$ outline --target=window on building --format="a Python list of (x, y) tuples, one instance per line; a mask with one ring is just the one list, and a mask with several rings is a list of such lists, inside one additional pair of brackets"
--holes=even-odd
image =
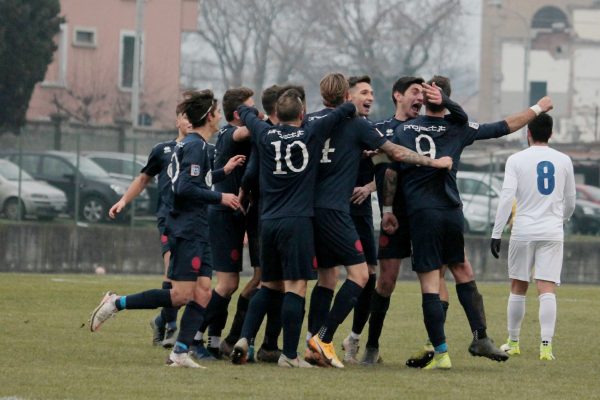
[(81, 47), (96, 47), (97, 43), (97, 36), (95, 28), (91, 28), (75, 27), (73, 37), (73, 45)]
[(131, 89), (133, 86), (133, 77), (134, 57), (135, 39), (135, 35), (131, 33), (123, 33), (121, 37), (120, 71), (120, 87), (124, 89)]
[(529, 100), (529, 104), (536, 104), (539, 99), (547, 95), (547, 81), (530, 81)]
[(551, 6), (547, 6), (542, 8), (536, 12), (533, 18), (531, 27), (535, 29), (563, 29), (569, 26), (568, 20), (566, 14), (560, 9), (556, 7)]

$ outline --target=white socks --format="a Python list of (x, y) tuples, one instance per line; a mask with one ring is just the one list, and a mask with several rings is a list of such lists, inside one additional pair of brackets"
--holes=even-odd
[(552, 293), (545, 293), (539, 296), (539, 317), (541, 332), (541, 341), (551, 342), (554, 335), (556, 321), (557, 309), (556, 296)]
[(522, 322), (524, 318), (526, 307), (526, 296), (510, 293), (508, 301), (507, 312), (507, 327), (510, 340), (517, 341), (519, 340), (520, 333)]

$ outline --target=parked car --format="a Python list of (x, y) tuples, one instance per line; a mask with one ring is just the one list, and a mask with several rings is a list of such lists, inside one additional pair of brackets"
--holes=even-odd
[[(82, 154), (99, 165), (110, 175), (116, 178), (130, 181), (139, 174), (142, 168), (146, 165), (147, 157), (140, 155), (135, 155), (131, 153), (109, 152), (86, 152)], [(159, 194), (158, 189), (157, 179), (156, 177), (146, 188), (150, 201), (150, 211), (154, 212), (157, 207)]]
[[(60, 213), (65, 212), (67, 201), (65, 194), (62, 191), (51, 186), (45, 182), (35, 180), (24, 170), (19, 171), (19, 167), (15, 164), (7, 160), (0, 159), (0, 203), (2, 211), (5, 217), (9, 219), (19, 219), (19, 214), (24, 217), (36, 217), (43, 220), (52, 220)], [(19, 194), (19, 178), (21, 182)]]
[(567, 226), (567, 228), (571, 233), (589, 235), (600, 235), (600, 205), (583, 199), (576, 199), (576, 206), (573, 214)]
[[(21, 167), (36, 179), (43, 180), (63, 191), (67, 197), (67, 211), (74, 214), (75, 210), (75, 204), (76, 182), (79, 181), (79, 215), (85, 222), (98, 222), (108, 220), (108, 208), (120, 199), (131, 182), (109, 176), (99, 165), (85, 157), (79, 157), (79, 161), (76, 153), (58, 151), (38, 152), (32, 152), (26, 151), (21, 154)], [(136, 203), (136, 211), (145, 212), (149, 209), (149, 199), (146, 193)], [(4, 153), (2, 157), (19, 164), (19, 153)], [(119, 220), (124, 220), (128, 217), (126, 212)]]
[(600, 187), (593, 186), (589, 185), (578, 184), (576, 187), (576, 191), (577, 199), (579, 199), (591, 202), (600, 205)]
[(472, 172), (465, 172), (459, 171), (457, 175), (457, 184), (463, 205), (463, 210), (465, 221), (465, 232), (478, 233), (484, 233), (493, 227), (500, 194), (502, 185), (502, 177), (486, 173)]

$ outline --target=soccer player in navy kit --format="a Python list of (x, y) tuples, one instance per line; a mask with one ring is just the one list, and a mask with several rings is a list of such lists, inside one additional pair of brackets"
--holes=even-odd
[[(238, 301), (238, 311), (241, 303), (247, 303), (249, 298), (258, 285), (260, 278), (260, 270), (258, 266), (257, 242), (258, 238), (256, 223), (244, 215), (241, 210), (234, 210), (219, 203), (208, 207), (208, 220), (210, 228), (210, 241), (213, 263), (217, 282), (212, 294), (210, 308), (216, 317), (208, 328), (209, 333), (208, 349), (211, 354), (205, 352), (203, 346), (197, 346), (196, 355), (199, 359), (206, 358), (211, 359), (213, 354), (218, 357), (220, 347), (226, 355), (230, 354), (233, 343), (220, 342), (220, 337), (228, 315), (227, 309), (233, 293), (237, 290), (239, 283), (239, 274), (242, 269), (242, 260), (244, 237), (248, 228), (249, 245), (251, 264), (254, 268), (254, 275), (244, 288)], [(244, 104), (254, 106), (253, 92), (250, 88), (241, 87), (227, 90), (223, 97), (223, 110), (227, 124), (219, 130), (214, 152), (214, 169), (224, 168), (231, 158), (240, 156), (247, 160), (250, 152), (249, 130), (240, 126), (240, 120), (236, 110), (239, 105)], [(214, 190), (223, 193), (238, 194), (245, 168), (241, 165), (219, 182), (214, 182)]]
[[(163, 257), (165, 268), (162, 289), (171, 289), (172, 285), (167, 276), (170, 254), (167, 237), (165, 233), (165, 221), (172, 204), (172, 197), (171, 182), (167, 170), (170, 163), (173, 149), (177, 142), (181, 141), (192, 127), (182, 111), (179, 104), (176, 110), (176, 127), (178, 131), (177, 139), (156, 144), (149, 155), (147, 163), (119, 201), (112, 206), (109, 211), (109, 217), (113, 219), (135, 198), (144, 190), (154, 177), (158, 176), (159, 197), (156, 211), (157, 221), (161, 244), (161, 253)], [(150, 321), (150, 325), (153, 331), (153, 344), (172, 348), (176, 338), (175, 332), (177, 328), (176, 324), (178, 308), (163, 308), (160, 314)]]
[[(371, 193), (376, 190), (374, 178), (375, 168), (371, 157), (363, 154), (359, 164), (357, 180), (350, 201), (350, 214), (362, 245), (369, 271), (369, 276), (366, 284), (357, 301), (354, 311), (351, 333), (342, 343), (342, 347), (345, 351), (343, 362), (355, 364), (359, 362), (356, 358), (358, 351), (358, 342), (363, 329), (368, 319), (371, 299), (375, 287), (377, 258), (371, 201)], [(367, 119), (374, 100), (370, 76), (364, 76), (352, 77), (348, 78), (350, 98), (357, 108), (358, 115)]]
[(171, 181), (174, 194), (173, 205), (166, 222), (166, 230), (172, 255), (168, 275), (173, 285), (172, 290), (160, 289), (151, 290), (128, 296), (119, 296), (109, 291), (92, 314), (90, 327), (93, 332), (98, 330), (103, 323), (122, 309), (147, 309), (185, 305), (180, 328), (176, 343), (167, 361), (167, 365), (178, 367), (201, 368), (189, 355), (189, 348), (196, 333), (201, 327), (211, 295), (210, 275), (212, 265), (208, 236), (207, 205), (220, 203), (236, 210), (240, 205), (237, 196), (230, 193), (221, 193), (210, 190), (211, 179), (220, 180), (226, 175), (223, 170), (211, 172), (207, 141), (218, 129), (220, 114), (217, 101), (210, 90), (191, 93), (182, 103), (182, 109), (194, 129), (175, 148), (171, 164)]
[(261, 209), (261, 256), (262, 276), (261, 288), (251, 301), (241, 338), (235, 345), (231, 358), (234, 363), (245, 363), (249, 346), (247, 333), (256, 331), (260, 322), (255, 316), (253, 308), (261, 308), (284, 292), (280, 313), (283, 325), (283, 351), (277, 364), (282, 367), (311, 367), (297, 356), (297, 349), (303, 318), (307, 281), (314, 278), (315, 261), (312, 218), (314, 214), (313, 208), (314, 190), (320, 150), (336, 124), (342, 120), (355, 114), (355, 106), (349, 103), (344, 104), (323, 118), (302, 124), (304, 105), (297, 90), (289, 89), (277, 99), (276, 111), (280, 124), (272, 126), (256, 117), (255, 110), (241, 106), (240, 116), (252, 133), (252, 139), (259, 152), (259, 166)]
[[(364, 149), (381, 149), (394, 159), (400, 161), (443, 168), (451, 168), (450, 158), (438, 159), (427, 159), (401, 146), (397, 146), (388, 141), (364, 119), (357, 118), (344, 121), (337, 127), (329, 139), (325, 141), (320, 160), (315, 197), (315, 219), (319, 221), (315, 226), (315, 236), (319, 278), (318, 283), (312, 293), (309, 316), (309, 333), (314, 335), (308, 341), (308, 345), (314, 354), (307, 352), (307, 357), (312, 360), (313, 355), (330, 365), (343, 369), (343, 363), (337, 358), (332, 342), (333, 336), (337, 328), (354, 307), (359, 296), (368, 279), (368, 270), (362, 246), (349, 213), (349, 202), (357, 179), (358, 165)], [(325, 117), (336, 106), (342, 103), (348, 96), (348, 83), (344, 80), (326, 78), (321, 81), (321, 92), (326, 108), (307, 117), (308, 122)], [(330, 311), (329, 309), (337, 279), (336, 266), (343, 265), (347, 268), (347, 278), (337, 295)]]
[[(395, 169), (403, 174), (402, 187), (406, 202), (413, 253), (413, 269), (417, 272), (421, 286), (423, 311), (426, 329), (435, 351), (435, 357), (423, 368), (428, 369), (451, 368), (444, 331), (445, 314), (439, 297), (440, 269), (445, 263), (449, 267), (456, 281), (457, 294), (467, 316), (474, 338), (469, 348), (471, 355), (483, 356), (498, 361), (504, 361), (509, 357), (495, 346), (487, 335), (483, 299), (477, 288), (470, 264), (465, 263), (462, 212), (460, 199), (456, 185), (457, 166), (463, 149), (477, 140), (501, 137), (510, 133), (513, 128), (535, 116), (530, 109), (509, 120), (491, 124), (482, 129), (476, 124), (466, 124), (444, 119), (445, 108), (427, 102), (427, 115), (407, 122), (398, 127), (394, 140), (398, 143), (416, 150), (421, 154), (435, 157), (440, 155), (453, 157), (455, 167), (448, 173), (443, 174), (429, 168), (416, 168), (406, 165), (394, 165)], [(442, 77), (434, 77), (432, 81), (444, 91), (447, 96), (450, 92), (449, 81)], [(542, 98), (542, 109), (551, 109), (551, 102)], [(387, 212), (384, 217), (393, 219), (393, 214)]]

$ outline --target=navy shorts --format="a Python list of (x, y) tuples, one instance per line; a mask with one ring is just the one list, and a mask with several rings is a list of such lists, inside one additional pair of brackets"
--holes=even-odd
[(260, 266), (260, 224), (259, 211), (258, 204), (254, 203), (248, 210), (246, 217), (246, 230), (248, 241), (248, 247), (251, 265), (251, 266), (255, 267)]
[(404, 216), (400, 217), (396, 216), (398, 221), (399, 226), (395, 233), (389, 236), (382, 228), (380, 234), (378, 252), (378, 259), (401, 259), (412, 256), (411, 248), (410, 233), (408, 217)]
[(211, 253), (209, 243), (193, 239), (188, 239), (177, 237), (169, 237), (169, 242), (171, 250), (171, 255), (167, 277), (174, 281), (196, 281), (198, 277), (204, 276), (210, 278), (212, 274), (212, 268)]
[(165, 232), (165, 218), (160, 218), (159, 216), (158, 221), (158, 228), (160, 237), (161, 247), (161, 254), (163, 257), (166, 253), (170, 251), (169, 243), (168, 240), (167, 236)]
[(208, 220), (210, 232), (210, 243), (214, 270), (220, 272), (231, 272), (238, 273), (242, 271), (243, 261), (243, 250), (245, 231), (245, 218), (243, 214), (239, 212), (209, 208), (208, 215)]
[(412, 264), (414, 272), (428, 272), (439, 269), (444, 265), (464, 262), (465, 257), (464, 250), (464, 238), (463, 234), (464, 220), (463, 214), (460, 208), (454, 209), (428, 209), (420, 210), (409, 216), (409, 222), (413, 253)]
[(315, 213), (314, 224), (316, 251), (319, 268), (330, 268), (342, 265), (349, 266), (366, 262), (362, 244), (355, 227), (350, 214), (341, 211), (329, 209), (315, 208)]
[(363, 248), (365, 258), (368, 265), (377, 265), (377, 250), (375, 242), (375, 236), (373, 224), (373, 219), (372, 215), (353, 215), (351, 216)]
[(289, 217), (263, 220), (261, 224), (261, 281), (266, 282), (288, 280), (310, 280), (316, 278), (316, 259), (314, 251), (313, 226), (312, 218), (306, 217)]

